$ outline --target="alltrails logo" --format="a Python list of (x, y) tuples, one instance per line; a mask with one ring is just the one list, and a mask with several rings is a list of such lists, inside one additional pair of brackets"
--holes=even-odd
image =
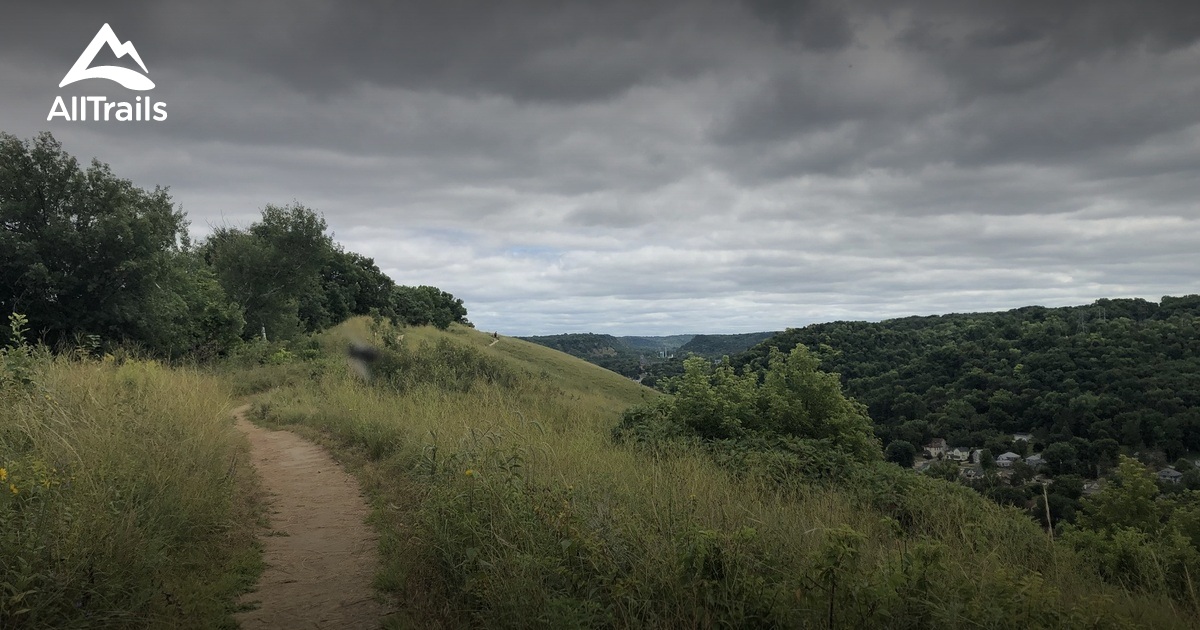
[[(132, 42), (121, 43), (107, 22), (101, 28), (59, 84), (60, 88), (85, 79), (105, 79), (113, 81), (130, 90), (145, 91), (153, 89), (156, 85), (145, 75), (149, 72)], [(167, 119), (166, 102), (156, 103), (148, 96), (137, 96), (133, 102), (108, 101), (107, 96), (70, 96), (69, 106), (62, 96), (57, 96), (47, 117), (48, 122), (60, 117), (67, 121), (152, 121), (163, 121)], [(109, 65), (90, 67), (96, 56), (106, 44), (117, 58), (129, 55), (146, 74), (127, 68)]]

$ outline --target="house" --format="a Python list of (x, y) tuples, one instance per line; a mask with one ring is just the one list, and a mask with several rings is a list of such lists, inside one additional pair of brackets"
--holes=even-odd
[(1046, 463), (1043, 457), (1039, 454), (1035, 454), (1030, 456), (1025, 459), (1025, 463), (1030, 466), (1035, 468), (1043, 465)]
[(1091, 480), (1085, 482), (1083, 488), (1083, 494), (1087, 496), (1093, 495), (1099, 492), (1103, 487), (1101, 480)]
[(944, 438), (933, 438), (929, 444), (925, 445), (924, 450), (925, 454), (929, 457), (937, 457), (943, 454), (946, 449), (946, 443)]
[(1177, 484), (1181, 481), (1183, 474), (1172, 468), (1164, 468), (1157, 473), (1158, 479), (1163, 482)]
[(1014, 442), (1018, 441), (1031, 442), (1034, 437), (1029, 433), (1013, 433), (1013, 440)]
[(953, 447), (945, 452), (945, 458), (953, 461), (964, 462), (970, 459), (972, 449), (968, 447)]
[(1005, 468), (1011, 467), (1014, 462), (1021, 460), (1021, 456), (1018, 454), (1010, 451), (999, 455), (1001, 456), (996, 457), (996, 462), (997, 466)]

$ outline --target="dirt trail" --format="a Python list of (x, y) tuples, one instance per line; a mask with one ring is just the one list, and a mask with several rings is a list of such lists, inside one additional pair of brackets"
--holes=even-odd
[(247, 434), (252, 446), (252, 459), (270, 499), (270, 532), (262, 538), (266, 568), (255, 591), (242, 596), (242, 603), (260, 603), (257, 609), (235, 615), (244, 629), (378, 628), (387, 607), (375, 601), (372, 579), (378, 567), (376, 534), (363, 522), (369, 512), (357, 482), (320, 447), (292, 433), (262, 429), (244, 419), (245, 407), (236, 410), (238, 428)]

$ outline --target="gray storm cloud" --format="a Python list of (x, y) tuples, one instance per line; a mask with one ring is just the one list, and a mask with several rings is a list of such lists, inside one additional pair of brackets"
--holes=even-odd
[[(82, 160), (97, 157), (141, 186), (167, 185), (201, 238), (213, 224), (250, 222), (264, 204), (296, 200), (324, 212), (339, 241), (374, 258), (398, 283), (438, 285), (464, 299), (479, 327), (520, 334), (584, 331), (642, 334), (766, 330), (824, 320), (1079, 303), (1103, 297), (1196, 293), (1200, 251), (1200, 11), (1190, 2), (679, 2), (604, 3), (388, 2), (127, 3), (118, 9), (94, 3), (29, 3), (11, 11), (0, 29), (0, 128), (26, 138), (48, 129)], [(136, 46), (172, 115), (153, 125), (45, 122), (60, 79), (103, 22)]]

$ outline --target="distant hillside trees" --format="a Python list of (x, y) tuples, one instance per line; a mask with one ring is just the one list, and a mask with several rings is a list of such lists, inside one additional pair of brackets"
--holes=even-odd
[(682, 357), (691, 354), (717, 359), (726, 355), (733, 355), (744, 351), (776, 334), (775, 332), (757, 332), (753, 333), (729, 334), (702, 334), (696, 335), (678, 349), (677, 354)]
[(656, 388), (663, 379), (684, 374), (683, 359), (693, 354), (714, 360), (743, 351), (775, 333), (764, 332), (742, 334), (674, 335), (658, 337), (628, 336), (619, 337), (607, 334), (581, 333), (523, 337), (522, 339), (558, 350), (631, 378), (641, 378), (642, 384)]
[(446, 326), (455, 322), (469, 324), (463, 301), (435, 287), (400, 287), (380, 271), (372, 259), (343, 249), (327, 232), (327, 223), (317, 212), (299, 204), (265, 207), (260, 220), (246, 228), (220, 227), (198, 247), (188, 239), (185, 215), (175, 208), (165, 188), (146, 191), (117, 176), (97, 160), (84, 170), (49, 133), (28, 142), (0, 133), (0, 312), (26, 314), (32, 332), (52, 345), (88, 343), (135, 343), (152, 354), (214, 356), (266, 330), (271, 339), (288, 339), (336, 324), (353, 315), (377, 314), (405, 324)]
[[(1027, 307), (1005, 312), (903, 318), (881, 322), (835, 322), (788, 330), (735, 358), (734, 365), (764, 365), (773, 347), (786, 352), (801, 344), (822, 358), (822, 368), (840, 374), (847, 393), (867, 405), (883, 441), (904, 440), (919, 446), (932, 437), (943, 437), (952, 445), (984, 447), (996, 454), (1031, 446), (1034, 453), (1048, 447), (1047, 462), (1052, 472), (1090, 475), (1115, 464), (1119, 449), (1160, 451), (1165, 463), (1200, 450), (1200, 296), (1164, 297), (1159, 304), (1138, 299), (1100, 300), (1089, 306), (1056, 308)], [(1033, 432), (1034, 444), (1012, 442), (1014, 432)]]
[[(631, 378), (637, 378), (642, 370), (642, 358), (644, 353), (631, 347), (621, 338), (606, 334), (584, 333), (571, 333), (568, 334), (522, 337), (522, 339), (563, 352)], [(645, 353), (653, 355), (654, 350)]]

